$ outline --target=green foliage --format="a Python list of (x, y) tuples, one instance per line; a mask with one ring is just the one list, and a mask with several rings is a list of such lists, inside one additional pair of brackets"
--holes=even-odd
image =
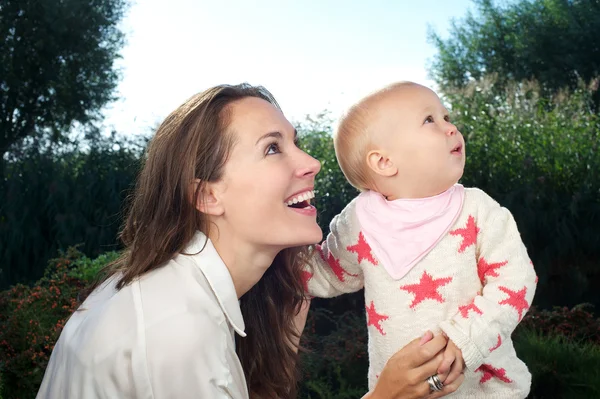
[[(94, 259), (85, 258), (76, 250), (70, 249), (57, 259), (50, 261), (44, 277), (31, 286), (18, 285), (0, 293), (0, 374), (4, 397), (35, 397), (51, 352), (66, 320), (84, 299), (86, 289), (97, 277), (96, 273), (119, 256), (116, 252), (106, 253)], [(593, 366), (599, 363), (600, 347), (594, 343), (598, 336), (598, 321), (582, 305), (569, 310), (539, 311), (532, 309), (524, 318), (514, 335), (515, 346), (521, 359), (527, 364), (533, 375), (532, 398), (560, 397), (596, 397), (598, 393), (598, 370)], [(363, 305), (358, 309), (336, 313), (313, 304), (302, 339), (302, 345), (309, 349), (301, 354), (304, 376), (301, 382), (299, 397), (340, 399), (361, 397), (367, 390), (367, 331)]]
[(519, 330), (523, 329), (529, 331), (535, 332), (541, 335), (563, 337), (575, 342), (586, 342), (595, 344), (600, 346), (600, 319), (596, 318), (593, 313), (593, 306), (589, 304), (579, 304), (570, 309), (566, 307), (555, 307), (551, 310), (540, 310), (535, 307), (531, 308), (518, 327)]
[(297, 124), (300, 140), (299, 144), (302, 149), (321, 162), (321, 171), (315, 179), (315, 204), (319, 213), (319, 223), (325, 235), (329, 230), (329, 224), (333, 217), (339, 213), (359, 192), (347, 182), (337, 162), (333, 144), (331, 127), (332, 122), (326, 112), (313, 117), (308, 117), (304, 122)]
[(470, 13), (461, 21), (452, 21), (449, 38), (443, 39), (436, 33), (430, 33), (430, 39), (438, 51), (431, 67), (431, 75), (443, 90), (463, 87), (472, 80), (481, 80), (485, 75), (497, 74), (501, 85), (509, 82), (534, 79), (540, 82), (553, 93), (562, 87), (576, 88), (579, 79), (590, 80), (600, 75), (600, 3), (596, 0), (567, 1), (563, 0), (524, 0), (498, 3), (491, 0), (474, 0), (477, 10), (475, 14)]
[(367, 391), (367, 387), (356, 387), (350, 383), (346, 375), (348, 370), (344, 364), (343, 368), (339, 364), (335, 364), (332, 370), (327, 370), (333, 372), (333, 376), (329, 373), (317, 376), (313, 379), (306, 380), (304, 384), (305, 391), (301, 395), (302, 398), (311, 399), (352, 399), (361, 398)]
[(515, 349), (518, 355), (527, 365), (532, 375), (532, 385), (529, 397), (533, 399), (540, 398), (595, 398), (600, 397), (600, 370), (598, 366), (600, 362), (600, 345), (569, 340), (561, 336), (545, 335), (523, 329), (514, 339)]
[(0, 358), (4, 359), (2, 370), (6, 395), (10, 397), (34, 397), (43, 376), (50, 354), (66, 320), (77, 307), (77, 295), (83, 287), (82, 282), (69, 277), (69, 269), (72, 261), (80, 255), (73, 250), (61, 258), (51, 261), (44, 277), (33, 286), (17, 285), (0, 294)]
[(73, 264), (73, 269), (69, 272), (69, 276), (78, 280), (89, 282), (94, 282), (98, 277), (102, 278), (101, 273), (105, 267), (118, 259), (121, 253), (114, 251), (99, 255), (97, 258), (91, 259), (83, 256), (75, 260)]
[[(340, 168), (335, 155), (332, 136), (332, 121), (326, 112), (312, 117), (308, 116), (302, 123), (296, 123), (296, 127), (299, 133), (299, 146), (309, 154), (321, 162), (321, 170), (315, 179), (315, 197), (314, 202), (318, 212), (318, 222), (325, 237), (329, 231), (329, 224), (335, 215), (341, 212), (344, 207), (358, 194), (358, 190), (348, 183)], [(364, 309), (364, 298), (360, 291), (359, 293), (350, 294), (327, 300), (315, 299), (314, 303), (316, 307), (324, 306), (337, 313), (345, 312), (349, 309)]]
[(7, 397), (34, 397), (39, 387), (52, 350), (68, 317), (74, 312), (82, 301), (89, 285), (95, 281), (98, 271), (119, 256), (116, 252), (106, 253), (93, 260), (83, 256), (75, 248), (71, 248), (65, 253), (61, 253), (60, 257), (50, 261), (43, 277), (32, 286), (20, 284), (0, 293), (0, 371), (4, 390), (2, 392)]
[(96, 142), (94, 146), (84, 151), (78, 149), (56, 153), (31, 151), (18, 159), (6, 163), (5, 179), (0, 181), (0, 255), (1, 262), (0, 288), (19, 282), (33, 282), (43, 274), (44, 266), (57, 251), (81, 243), (81, 250), (89, 256), (95, 256), (102, 252), (117, 248), (117, 233), (122, 221), (121, 211), (128, 190), (133, 184), (138, 168), (142, 145), (135, 145), (115, 138), (101, 142)]
[(113, 92), (118, 82), (118, 74), (113, 65), (123, 44), (123, 36), (117, 27), (124, 14), (127, 4), (127, 0), (94, 0), (90, 1), (70, 0), (3, 0), (0, 10), (0, 158), (14, 144), (22, 143), (22, 139), (36, 137), (28, 143), (35, 143), (42, 135), (55, 141), (68, 132), (74, 122), (84, 124), (99, 118), (102, 107), (113, 98)]
[(364, 312), (354, 310), (336, 313), (314, 304), (309, 314), (301, 344), (309, 350), (301, 354), (301, 363), (304, 373), (299, 396), (303, 398), (326, 399), (361, 398), (367, 391), (367, 376), (368, 366), (366, 322)]
[[(581, 305), (569, 310), (540, 311), (533, 309), (526, 315), (513, 335), (514, 344), (519, 358), (526, 363), (532, 375), (532, 385), (530, 398), (586, 398), (597, 397), (600, 392), (600, 372), (595, 365), (600, 364), (600, 347), (597, 340), (600, 321), (585, 310), (588, 305)], [(302, 362), (305, 373), (301, 386), (301, 398), (333, 398), (360, 397), (367, 391), (366, 374), (368, 366), (367, 352), (367, 332), (363, 310), (336, 314), (324, 309), (312, 307), (301, 343), (309, 348), (309, 352), (302, 354)]]
[(545, 308), (558, 304), (570, 306), (583, 302), (600, 303), (594, 289), (600, 281), (600, 175), (600, 155), (597, 150), (600, 120), (598, 115), (591, 111), (592, 90), (582, 85), (572, 92), (561, 92), (549, 98), (541, 97), (539, 85), (532, 83), (511, 84), (499, 91), (493, 78), (469, 85), (464, 89), (448, 90), (445, 98), (451, 106), (452, 119), (466, 137), (467, 162), (463, 184), (483, 189), (513, 213), (540, 278), (536, 299), (538, 305)]

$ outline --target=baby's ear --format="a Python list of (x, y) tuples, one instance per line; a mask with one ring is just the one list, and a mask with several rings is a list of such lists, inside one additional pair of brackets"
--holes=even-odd
[(391, 159), (383, 151), (379, 150), (371, 150), (367, 155), (367, 165), (372, 171), (378, 175), (385, 177), (390, 177), (395, 175), (398, 173), (398, 169)]

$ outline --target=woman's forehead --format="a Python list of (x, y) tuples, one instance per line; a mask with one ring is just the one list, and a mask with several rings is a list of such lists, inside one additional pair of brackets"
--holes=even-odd
[(294, 135), (294, 128), (285, 117), (281, 111), (269, 102), (260, 98), (252, 97), (248, 97), (231, 104), (230, 113), (230, 121), (229, 126), (232, 131), (240, 133), (244, 132), (243, 136), (249, 138), (256, 136), (257, 138), (265, 134), (272, 132), (279, 132), (283, 135), (290, 134)]

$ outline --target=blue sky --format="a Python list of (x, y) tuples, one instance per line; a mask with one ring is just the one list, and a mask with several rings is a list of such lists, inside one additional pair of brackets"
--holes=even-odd
[(427, 41), (428, 26), (445, 35), (452, 18), (461, 18), (474, 7), (470, 0), (403, 1), (311, 0), (294, 1), (250, 0), (207, 1), (203, 0), (136, 0), (122, 24), (128, 40), (118, 64), (123, 77), (118, 89), (119, 100), (108, 107), (105, 113), (107, 126), (128, 134), (147, 133), (171, 111), (193, 94), (216, 84), (246, 82), (263, 85), (275, 95), (288, 119), (298, 122), (307, 114), (315, 114), (326, 109), (335, 117), (350, 104), (374, 89), (397, 80), (411, 80), (431, 86), (426, 68), (436, 50)]

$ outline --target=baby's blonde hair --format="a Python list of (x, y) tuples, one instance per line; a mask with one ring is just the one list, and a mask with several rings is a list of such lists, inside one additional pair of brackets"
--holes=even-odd
[(337, 129), (334, 135), (334, 146), (337, 160), (344, 175), (351, 185), (361, 191), (374, 190), (373, 174), (367, 166), (367, 156), (374, 146), (372, 137), (375, 132), (372, 127), (373, 118), (376, 113), (375, 108), (380, 100), (388, 95), (390, 91), (405, 87), (417, 85), (413, 82), (404, 81), (391, 84), (372, 93), (362, 99), (357, 103), (349, 108), (341, 118)]

